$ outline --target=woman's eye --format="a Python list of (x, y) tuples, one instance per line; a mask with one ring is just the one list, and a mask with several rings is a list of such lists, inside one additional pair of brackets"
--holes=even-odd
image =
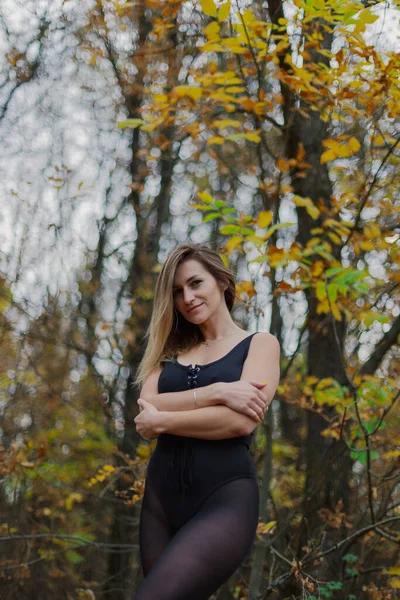
[(197, 285), (196, 286), (200, 284), (201, 282), (201, 280), (195, 280), (193, 283), (193, 285)]

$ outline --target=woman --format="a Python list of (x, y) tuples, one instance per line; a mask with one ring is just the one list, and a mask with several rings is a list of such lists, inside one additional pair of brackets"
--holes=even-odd
[(235, 300), (235, 278), (216, 252), (203, 245), (185, 244), (177, 247), (167, 258), (158, 277), (146, 351), (138, 370), (137, 385), (143, 385), (139, 401), (140, 413), (135, 419), (137, 431), (147, 439), (158, 438), (157, 446), (149, 462), (140, 519), (140, 553), (145, 580), (136, 595), (135, 600), (207, 600), (236, 570), (250, 550), (258, 522), (259, 493), (253, 462), (248, 452), (253, 432), (272, 400), (279, 380), (279, 344), (275, 337), (265, 332), (250, 335), (235, 324), (230, 314)]

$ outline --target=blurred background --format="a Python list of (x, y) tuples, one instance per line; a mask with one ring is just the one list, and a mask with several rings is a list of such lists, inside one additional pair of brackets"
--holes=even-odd
[(202, 242), (217, 250), (236, 275), (238, 300), (233, 311), (234, 320), (247, 331), (269, 331), (281, 341), (281, 383), (264, 423), (257, 429), (251, 452), (257, 467), (262, 500), (257, 538), (249, 558), (215, 596), (219, 600), (396, 598), (400, 587), (400, 447), (398, 397), (399, 351), (399, 184), (400, 176), (399, 1), (282, 0), (226, 1), (138, 0), (134, 2), (70, 0), (0, 0), (0, 599), (129, 600), (142, 581), (138, 549), (138, 522), (147, 462), (156, 443), (147, 444), (135, 431), (138, 391), (132, 384), (144, 349), (156, 277), (168, 252), (181, 242)]

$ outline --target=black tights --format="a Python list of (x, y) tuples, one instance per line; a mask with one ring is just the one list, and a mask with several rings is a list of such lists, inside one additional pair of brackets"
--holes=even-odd
[(242, 478), (227, 483), (208, 496), (196, 514), (175, 533), (171, 531), (163, 509), (156, 494), (147, 481), (143, 500), (140, 524), (140, 549), (143, 571), (145, 579), (133, 600), (207, 600), (237, 569), (250, 550), (254, 538), (258, 520), (259, 492), (256, 479)]

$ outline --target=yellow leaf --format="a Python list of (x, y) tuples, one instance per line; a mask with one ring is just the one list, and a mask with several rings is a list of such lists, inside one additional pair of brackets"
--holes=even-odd
[(273, 217), (273, 215), (272, 211), (263, 211), (259, 213), (257, 220), (257, 226), (260, 228), (265, 228), (269, 226), (272, 221)]
[(319, 303), (317, 306), (317, 314), (326, 314), (330, 312), (330, 308), (329, 306), (328, 299), (326, 298), (320, 302)]
[(111, 465), (105, 465), (103, 468), (104, 471), (111, 473), (115, 471), (115, 467)]
[(351, 151), (354, 153), (358, 152), (361, 146), (360, 147), (360, 143), (357, 138), (353, 137), (351, 137), (348, 141), (347, 143)]
[(211, 41), (215, 41), (219, 40), (220, 26), (216, 21), (210, 23), (203, 29), (203, 33), (206, 35), (207, 39)]
[(167, 103), (168, 101), (168, 96), (165, 94), (154, 94), (153, 98), (155, 102), (160, 103)]
[(197, 194), (201, 201), (205, 203), (210, 205), (214, 203), (214, 199), (208, 192), (200, 191)]
[(184, 85), (180, 86), (176, 86), (172, 91), (173, 95), (178, 96), (176, 97), (181, 98), (185, 96), (188, 96), (196, 100), (200, 98), (202, 95), (202, 88), (198, 87), (195, 87), (187, 85)]
[(227, 93), (241, 93), (245, 91), (246, 89), (245, 87), (237, 86), (233, 86), (231, 87), (227, 87), (226, 90)]
[(337, 234), (332, 232), (328, 232), (328, 235), (329, 237), (335, 244), (340, 245), (341, 243), (341, 239)]
[(322, 261), (318, 260), (314, 262), (311, 269), (311, 273), (313, 277), (318, 277), (323, 273), (324, 269), (324, 264)]
[(223, 41), (224, 46), (228, 48), (232, 53), (237, 54), (242, 54), (247, 52), (249, 50), (244, 46), (242, 45), (240, 41), (236, 38), (224, 38)]
[(224, 264), (228, 269), (229, 267), (229, 262), (228, 257), (224, 254), (220, 254), (220, 258), (221, 258)]
[(384, 571), (385, 574), (396, 575), (400, 576), (400, 566), (392, 566), (394, 567), (390, 567)]
[(371, 141), (377, 145), (378, 146), (383, 146), (385, 143), (385, 139), (380, 133), (379, 135), (373, 136), (372, 135)]
[(257, 533), (264, 533), (262, 534), (268, 533), (272, 533), (272, 529), (276, 527), (277, 521), (272, 521), (268, 523), (264, 523), (260, 522), (258, 525), (257, 529)]
[(336, 320), (341, 321), (341, 315), (336, 303), (332, 301), (330, 302), (331, 306), (330, 306), (332, 314)]
[(326, 289), (325, 285), (323, 281), (318, 281), (315, 288), (317, 298), (321, 301), (325, 301), (327, 297), (326, 294)]
[(219, 9), (218, 14), (218, 21), (221, 22), (228, 18), (230, 13), (230, 0), (227, 1), (227, 2), (222, 5)]
[(359, 242), (359, 246), (360, 248), (365, 251), (371, 251), (375, 249), (375, 245), (370, 241), (367, 240)]
[(390, 451), (382, 455), (383, 458), (385, 459), (394, 458), (398, 458), (400, 455), (400, 450), (392, 450), (394, 451)]
[(330, 139), (326, 139), (322, 141), (322, 144), (324, 147), (336, 149), (339, 145), (340, 144), (336, 141), (338, 140)]
[(215, 4), (213, 0), (201, 0), (201, 8), (203, 13), (211, 17), (216, 17), (217, 15), (217, 9)]
[(212, 145), (210, 144), (215, 144), (220, 145), (224, 143), (224, 139), (222, 136), (216, 135), (217, 136), (213, 136), (207, 140), (207, 144)]
[(241, 236), (232, 236), (225, 245), (228, 255), (230, 255), (236, 248), (240, 246), (243, 241), (243, 237)]
[(243, 18), (243, 22), (244, 22), (246, 26), (256, 21), (254, 14), (249, 10), (247, 9), (245, 10), (244, 11), (242, 16)]
[(224, 119), (220, 120), (217, 120), (212, 122), (212, 126), (216, 127), (220, 129), (231, 127), (237, 128), (241, 126), (241, 122), (236, 120), (230, 119)]
[(323, 389), (332, 386), (335, 380), (331, 377), (327, 378), (324, 378), (320, 380), (317, 384), (316, 388), (319, 389)]
[(293, 200), (296, 206), (303, 207), (305, 208), (307, 212), (311, 217), (313, 219), (317, 219), (320, 214), (320, 212), (318, 208), (317, 208), (309, 197), (302, 197), (298, 195), (294, 195)]
[(150, 454), (150, 449), (148, 445), (146, 444), (139, 444), (136, 451), (137, 455), (142, 458), (148, 458)]
[(393, 588), (398, 589), (400, 589), (400, 579), (398, 578), (392, 578), (388, 581), (388, 585)]
[(376, 223), (367, 223), (364, 227), (364, 233), (367, 239), (381, 238), (381, 231), (379, 227)]
[(338, 156), (332, 149), (326, 150), (328, 151), (323, 152), (320, 158), (320, 163), (323, 164), (335, 160)]
[(247, 139), (256, 143), (260, 142), (261, 140), (260, 136), (256, 133), (251, 132), (247, 132), (241, 135), (245, 139)]

